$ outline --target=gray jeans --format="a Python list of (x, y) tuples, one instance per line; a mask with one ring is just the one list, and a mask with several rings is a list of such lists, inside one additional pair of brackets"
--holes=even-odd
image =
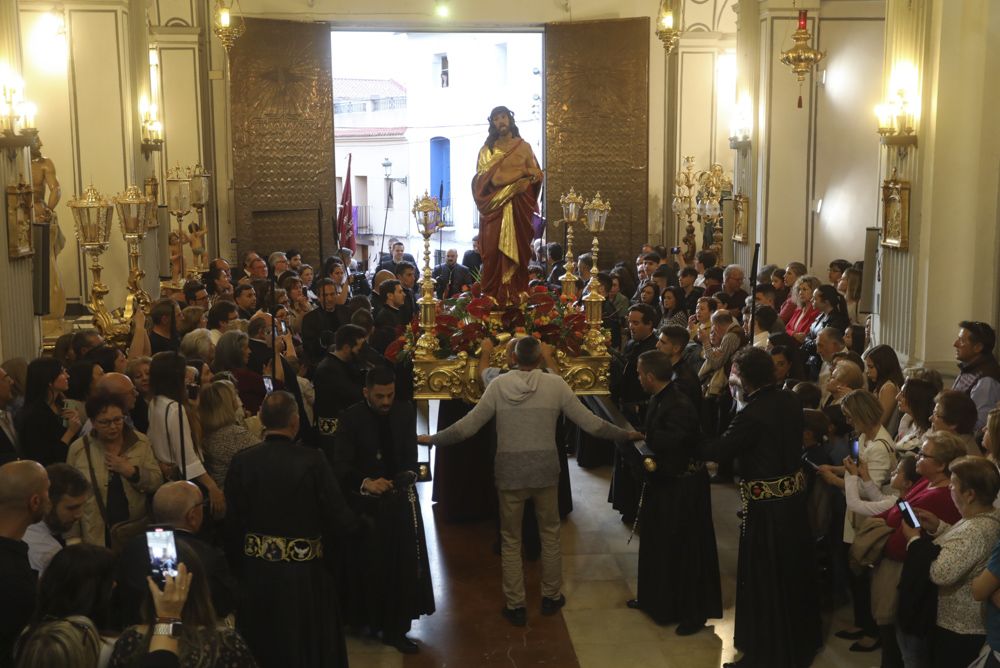
[(507, 607), (511, 609), (525, 606), (525, 591), (521, 551), (522, 543), (522, 524), (525, 501), (533, 499), (540, 533), (542, 570), (541, 579), (541, 592), (543, 597), (556, 598), (560, 596), (562, 580), (560, 538), (560, 520), (558, 508), (558, 486), (540, 488), (512, 490), (498, 490), (501, 540), (502, 584)]

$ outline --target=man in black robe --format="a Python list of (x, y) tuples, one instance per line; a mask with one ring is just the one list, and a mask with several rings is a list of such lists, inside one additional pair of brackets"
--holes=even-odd
[[(648, 397), (639, 383), (637, 372), (638, 358), (643, 353), (655, 349), (657, 341), (653, 331), (658, 319), (652, 307), (645, 304), (635, 304), (628, 310), (628, 323), (631, 339), (625, 346), (623, 358), (614, 360), (611, 376), (611, 395), (633, 427), (638, 428), (643, 424)], [(639, 496), (638, 487), (621, 452), (615, 451), (614, 466), (608, 500), (616, 511), (622, 513), (622, 521), (631, 525), (635, 519)]]
[(402, 309), (406, 303), (406, 293), (400, 281), (393, 279), (383, 281), (379, 288), (379, 292), (384, 304), (375, 317), (374, 325), (375, 329), (370, 341), (372, 347), (381, 354), (384, 354), (386, 349), (400, 334), (409, 321)]
[(338, 427), (340, 414), (349, 407), (363, 399), (364, 376), (359, 364), (359, 354), (365, 344), (366, 331), (357, 325), (348, 324), (341, 327), (336, 333), (334, 342), (326, 356), (319, 364), (315, 372), (313, 381), (315, 389), (314, 411), (319, 444), (329, 457), (332, 456), (333, 439)]
[(733, 393), (747, 401), (721, 436), (704, 446), (705, 459), (721, 462), (734, 462), (734, 471), (740, 478), (740, 492), (744, 504), (737, 573), (735, 644), (744, 657), (726, 667), (802, 668), (809, 665), (822, 643), (812, 535), (808, 521), (804, 474), (801, 469), (803, 414), (797, 395), (775, 387), (772, 357), (762, 349), (746, 348), (734, 355), (732, 371), (739, 383)]
[(673, 369), (673, 382), (691, 401), (699, 415), (702, 397), (702, 388), (696, 372), (689, 365), (684, 362), (684, 352), (690, 340), (690, 335), (686, 327), (678, 325), (666, 325), (660, 329), (656, 346), (657, 350), (668, 355)]
[[(712, 520), (710, 486), (706, 470), (698, 455), (701, 436), (699, 415), (693, 404), (673, 379), (674, 373), (669, 356), (659, 351), (648, 351), (639, 356), (638, 377), (644, 389), (651, 395), (644, 425), (647, 445), (656, 455), (657, 470), (650, 475), (634, 464), (632, 470), (640, 472), (638, 481), (643, 487), (639, 521), (643, 531), (639, 549), (637, 598), (628, 602), (628, 607), (642, 610), (660, 625), (679, 623), (675, 633), (684, 637), (700, 631), (708, 618), (722, 618), (721, 586), (716, 542)], [(635, 449), (627, 446), (631, 460)]]
[(347, 316), (344, 308), (336, 304), (337, 291), (332, 279), (322, 278), (316, 282), (315, 287), (320, 307), (309, 312), (303, 317), (301, 325), (301, 336), (304, 350), (308, 362), (313, 365), (318, 364), (324, 357), (327, 347), (333, 340), (333, 335), (339, 327), (347, 321)]
[(391, 370), (378, 366), (367, 373), (363, 400), (342, 413), (336, 434), (333, 457), (335, 471), (348, 495), (349, 504), (375, 526), (366, 540), (355, 543), (345, 559), (343, 610), (349, 622), (357, 627), (368, 626), (372, 632), (381, 632), (383, 642), (407, 654), (419, 651), (418, 645), (406, 637), (412, 621), (435, 610), (422, 517), (415, 486), (417, 466), (416, 417), (413, 402), (395, 402), (395, 377)]
[(320, 452), (292, 441), (299, 430), (299, 416), (294, 396), (281, 390), (267, 395), (261, 406), (260, 417), (265, 429), (265, 441), (237, 454), (231, 462), (225, 484), (227, 511), (225, 526), (226, 552), (243, 594), (237, 610), (237, 627), (262, 668), (296, 666), (340, 668), (348, 665), (345, 639), (337, 604), (337, 594), (330, 564), (341, 543), (336, 538), (356, 532), (361, 523), (347, 505), (331, 469)]

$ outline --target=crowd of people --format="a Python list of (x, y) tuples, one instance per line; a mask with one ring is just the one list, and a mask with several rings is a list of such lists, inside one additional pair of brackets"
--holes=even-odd
[[(902, 368), (895, 350), (874, 342), (861, 307), (861, 267), (839, 259), (819, 278), (799, 262), (765, 267), (755, 276), (703, 249), (688, 265), (675, 249), (645, 245), (638, 257), (596, 274), (612, 346), (611, 414), (581, 401), (560, 377), (554, 349), (532, 337), (512, 338), (501, 370), (492, 339), (481, 345), (482, 399), (436, 433), (418, 436), (411, 363), (384, 355), (415, 317), (418, 268), (397, 240), (366, 272), (345, 248), (314, 270), (297, 251), (245, 254), (238, 268), (216, 257), (205, 272), (136, 316), (125, 346), (84, 328), (64, 336), (43, 357), (0, 364), (0, 582), (0, 666), (347, 666), (345, 632), (372, 636), (408, 655), (421, 649), (408, 635), (412, 621), (436, 610), (418, 493), (418, 443), (447, 447), (491, 431), (505, 620), (523, 627), (530, 616), (521, 557), (535, 531), (542, 561), (540, 614), (558, 614), (564, 603), (559, 535), (567, 450), (584, 466), (612, 466), (608, 500), (640, 540), (638, 594), (626, 605), (689, 636), (723, 613), (710, 484), (735, 484), (742, 500), (735, 631), (740, 666), (808, 667), (822, 644), (820, 610), (852, 601), (853, 625), (834, 634), (858, 653), (881, 651), (883, 668), (1000, 666), (1000, 375), (993, 328), (983, 322), (957, 322), (957, 377), (949, 389), (934, 369)], [(476, 246), (461, 259), (453, 248), (431, 274), (439, 298), (468, 292), (482, 268)], [(567, 267), (560, 244), (533, 245), (532, 284), (560, 292)], [(160, 582), (152, 579), (145, 533), (153, 527), (172, 531), (179, 565)], [(593, 258), (577, 258), (575, 300), (584, 298)]]

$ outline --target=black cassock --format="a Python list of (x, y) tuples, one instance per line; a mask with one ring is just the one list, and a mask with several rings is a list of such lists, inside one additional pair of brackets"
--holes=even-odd
[[(347, 622), (357, 627), (368, 626), (387, 635), (406, 634), (412, 620), (435, 611), (423, 523), (417, 491), (412, 482), (417, 469), (416, 418), (413, 403), (395, 402), (388, 415), (379, 415), (363, 400), (342, 413), (335, 439), (333, 462), (336, 473), (347, 493), (348, 503), (374, 525), (365, 540), (356, 543), (346, 556), (343, 564), (341, 601)], [(360, 490), (364, 478), (394, 480), (394, 490), (379, 496), (361, 495)]]
[[(701, 437), (698, 411), (677, 383), (671, 383), (649, 400), (644, 428), (647, 445), (656, 454), (657, 470), (654, 474), (642, 473), (646, 482), (639, 522), (642, 529), (639, 552), (637, 597), (641, 609), (659, 624), (683, 623), (703, 624), (708, 618), (722, 618), (721, 586), (717, 548), (712, 519), (710, 487), (707, 473), (698, 453)], [(632, 444), (626, 446), (634, 452)]]
[[(321, 452), (273, 435), (262, 443), (237, 454), (231, 462), (225, 484), (227, 515), (225, 523), (226, 554), (240, 583), (242, 598), (237, 607), (237, 627), (262, 668), (293, 666), (336, 668), (348, 665), (345, 639), (337, 604), (337, 596), (332, 566), (332, 558), (346, 541), (340, 539), (360, 528), (358, 518), (348, 507), (330, 467)], [(324, 557), (304, 561), (274, 561), (244, 554), (248, 534), (300, 539), (322, 539)]]
[[(637, 372), (638, 359), (641, 354), (655, 349), (657, 337), (652, 334), (642, 341), (630, 340), (625, 346), (622, 359), (614, 359), (611, 372), (611, 395), (633, 427), (638, 428), (643, 424), (648, 397), (639, 383)], [(630, 522), (634, 519), (638, 504), (639, 490), (627, 463), (620, 452), (615, 451), (614, 464), (608, 499), (614, 509), (622, 513), (624, 519)]]
[[(724, 433), (705, 447), (705, 459), (722, 462), (733, 461), (735, 473), (741, 478), (742, 492), (756, 490), (759, 501), (745, 493), (744, 522), (739, 548), (736, 601), (735, 645), (756, 665), (778, 668), (798, 668), (809, 665), (822, 643), (813, 540), (807, 513), (807, 497), (803, 485), (790, 486), (787, 481), (801, 475), (803, 421), (801, 405), (796, 394), (769, 386), (748, 395), (746, 406), (735, 415)], [(782, 488), (788, 491), (786, 495), (760, 494)], [(759, 483), (784, 479), (781, 485)]]

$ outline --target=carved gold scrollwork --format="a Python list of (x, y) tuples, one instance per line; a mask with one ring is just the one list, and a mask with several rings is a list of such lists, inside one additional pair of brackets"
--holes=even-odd
[[(481, 398), (482, 388), (478, 378), (478, 360), (463, 352), (454, 358), (426, 360), (414, 359), (414, 377), (415, 399), (460, 399), (473, 404)], [(592, 356), (570, 357), (561, 352), (556, 355), (562, 375), (577, 395), (608, 395), (610, 356)], [(492, 362), (496, 363), (496, 356), (499, 351), (495, 350)]]

